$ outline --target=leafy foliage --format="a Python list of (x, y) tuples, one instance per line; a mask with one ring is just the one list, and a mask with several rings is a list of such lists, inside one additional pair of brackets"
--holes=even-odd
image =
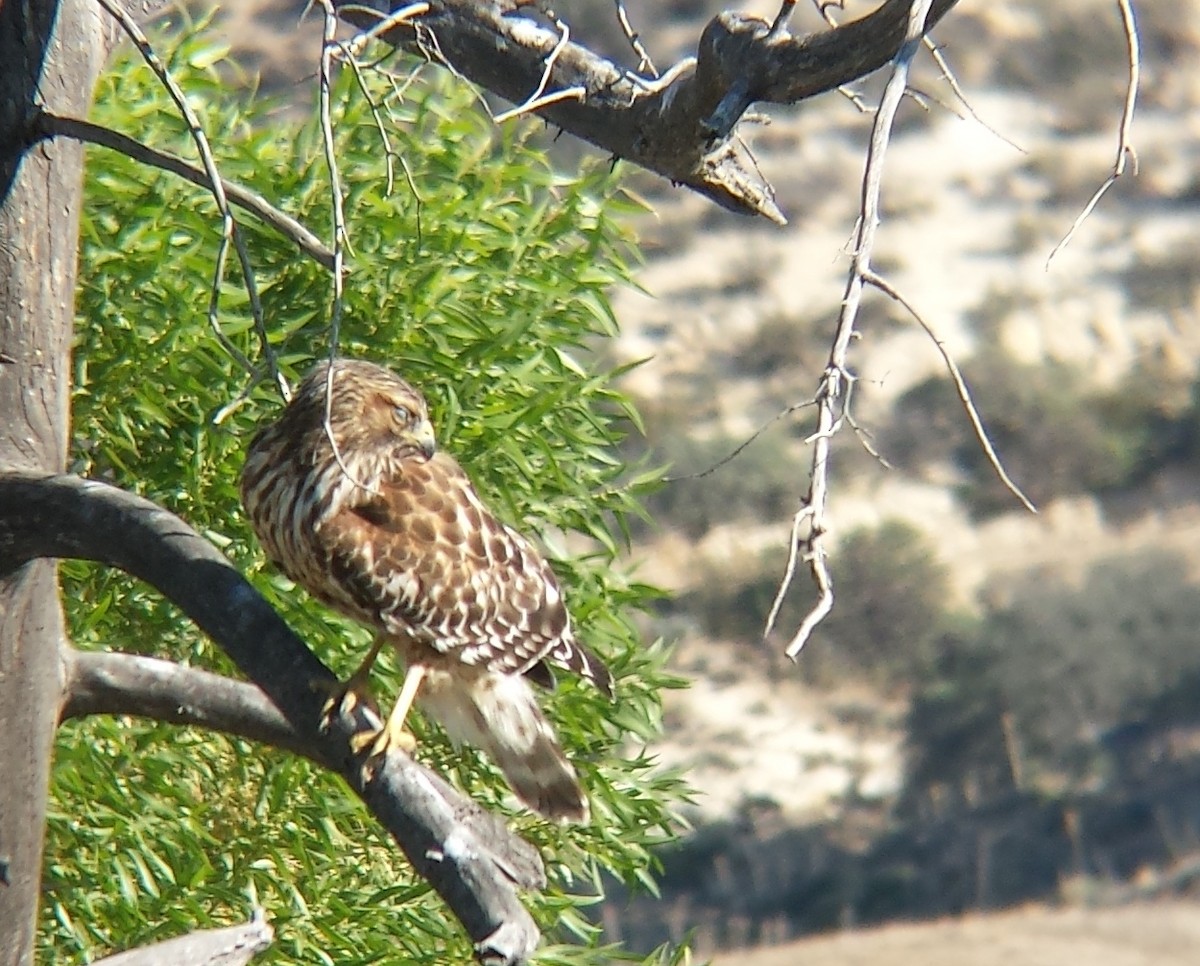
[[(403, 86), (382, 71), (364, 75), (397, 161), (396, 190), (388, 192), (386, 148), (369, 105), (347, 70), (334, 93), (336, 134), (351, 245), (340, 351), (391, 364), (425, 389), (443, 442), (460, 457), (487, 500), (512, 523), (545, 535), (584, 640), (610, 661), (619, 691), (614, 707), (589, 688), (565, 681), (548, 703), (589, 789), (594, 819), (589, 827), (565, 831), (513, 809), (513, 822), (542, 849), (552, 885), (528, 900), (549, 936), (595, 946), (597, 930), (584, 918), (603, 869), (629, 884), (650, 882), (650, 846), (671, 836), (686, 786), (647, 757), (621, 753), (628, 734), (644, 740), (660, 725), (659, 690), (680, 684), (663, 671), (663, 648), (642, 646), (631, 619), (656, 593), (614, 569), (624, 517), (638, 507), (614, 448), (633, 408), (590, 359), (589, 346), (616, 331), (606, 291), (628, 281), (633, 242), (619, 220), (633, 207), (602, 163), (561, 175), (527, 140), (535, 123), (497, 129), (460, 86), (428, 77)], [(258, 902), (277, 928), (273, 962), (463, 962), (472, 958), (467, 937), (350, 794), (312, 765), (241, 741), (133, 720), (91, 719), (61, 729), (56, 756), (40, 949), (47, 961), (70, 963), (210, 924), (241, 921)], [(253, 426), (281, 405), (268, 380), (252, 386), (207, 327), (205, 316), (221, 222), (205, 192), (111, 152), (93, 148), (89, 161), (75, 362), (74, 469), (140, 492), (176, 511), (225, 550), (324, 658), (343, 674), (354, 666), (368, 638), (266, 570), (238, 506), (235, 479)], [(202, 30), (168, 40), (171, 69), (204, 119), (223, 176), (261, 191), (311, 227), (331, 225), (330, 190), (317, 123), (296, 123), (244, 83), (238, 96), (224, 49)], [(120, 574), (74, 562), (63, 567), (72, 633), (77, 645), (152, 653), (229, 672), (224, 657), (155, 593)], [(328, 274), (268, 228), (240, 215), (273, 344), (292, 382), (329, 349), (331, 284)], [(188, 135), (150, 71), (126, 55), (100, 83), (94, 118), (164, 150), (192, 156)], [(490, 807), (513, 808), (503, 781), (473, 750), (453, 750), (438, 732), (418, 724), (424, 758)], [(262, 357), (233, 257), (219, 291), (223, 334), (251, 359)], [(620, 955), (566, 944), (542, 953), (543, 962), (606, 962)], [(382, 695), (395, 693), (395, 669), (374, 678)]]

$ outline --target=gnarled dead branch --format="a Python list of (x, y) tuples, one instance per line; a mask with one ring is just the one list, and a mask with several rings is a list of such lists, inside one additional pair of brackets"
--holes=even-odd
[[(767, 21), (726, 12), (709, 21), (700, 39), (694, 63), (664, 74), (663, 80), (641, 82), (617, 65), (527, 18), (518, 2), (488, 3), (475, 0), (432, 0), (429, 11), (381, 33), (387, 42), (424, 56), (442, 59), (453, 71), (515, 104), (524, 104), (546, 76), (546, 94), (579, 88), (581, 97), (546, 101), (537, 112), (548, 122), (603, 149), (701, 193), (729, 210), (786, 221), (774, 198), (774, 192), (735, 133), (737, 123), (752, 102), (795, 103), (863, 76), (887, 64), (902, 44), (911, 0), (887, 0), (871, 15), (829, 31), (797, 38), (784, 29), (772, 32)], [(403, 5), (397, 0), (333, 0), (341, 18), (362, 29), (370, 29)], [(926, 26), (931, 28), (957, 0), (934, 0)]]

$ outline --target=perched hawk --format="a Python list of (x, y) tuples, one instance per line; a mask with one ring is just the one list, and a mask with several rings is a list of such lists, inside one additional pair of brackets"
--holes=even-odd
[(371, 747), (372, 758), (394, 745), (413, 746), (403, 724), (414, 699), (457, 740), (482, 748), (502, 770), (519, 799), (544, 816), (561, 821), (587, 821), (587, 800), (528, 681), (552, 685), (551, 663), (585, 677), (611, 697), (612, 681), (604, 665), (576, 640), (553, 571), (530, 542), (490, 514), (455, 458), (437, 450), (423, 395), (387, 369), (367, 362), (341, 359), (318, 365), (304, 380), (279, 418), (258, 431), (250, 446), (241, 479), (242, 499), (252, 525), (271, 560), (320, 601), (376, 630), (376, 642), (361, 665), (330, 703), (334, 708), (359, 696), (381, 646), (393, 645), (406, 665), (406, 679), (392, 714), (381, 731), (358, 737), (357, 748)]

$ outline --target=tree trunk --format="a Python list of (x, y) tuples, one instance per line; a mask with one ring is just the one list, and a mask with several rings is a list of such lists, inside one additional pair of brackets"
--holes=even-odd
[[(83, 164), (83, 148), (63, 138), (25, 151), (26, 133), (36, 105), (75, 115), (85, 115), (106, 48), (96, 6), (83, 0), (0, 0), (0, 470), (59, 472), (65, 468), (69, 427), (69, 376)], [(62, 690), (60, 657), (64, 633), (54, 563), (40, 560), (14, 570), (0, 546), (0, 772), (0, 966), (32, 963), (42, 860), (42, 845), (52, 744)]]

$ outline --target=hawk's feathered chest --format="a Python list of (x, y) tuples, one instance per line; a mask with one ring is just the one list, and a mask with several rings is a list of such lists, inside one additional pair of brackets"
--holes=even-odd
[(390, 636), (404, 649), (425, 647), (469, 665), (520, 673), (545, 657), (572, 666), (573, 634), (555, 577), (538, 553), (522, 536), (495, 519), (482, 504), (455, 459), (440, 452), (426, 462), (421, 456), (398, 460), (343, 455), (343, 464), (320, 451), (320, 443), (292, 451), (287, 459), (268, 458), (266, 453), (279, 451), (266, 431), (252, 445), (243, 478), (244, 503), (264, 547), (284, 571), (326, 604)]

